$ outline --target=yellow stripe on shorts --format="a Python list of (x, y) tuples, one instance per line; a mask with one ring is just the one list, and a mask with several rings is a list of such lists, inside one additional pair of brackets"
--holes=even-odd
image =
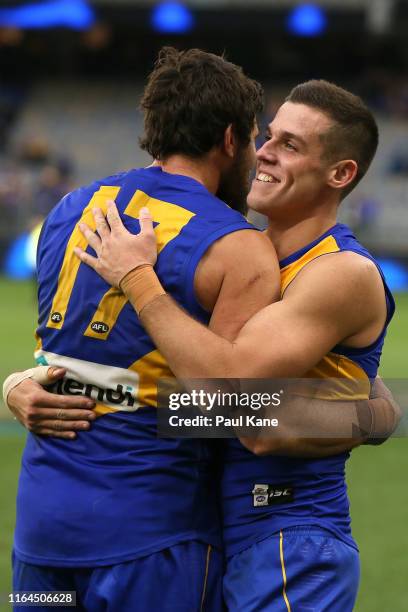
[(282, 573), (283, 583), (283, 588), (282, 592), (283, 596), (287, 609), (288, 612), (291, 612), (291, 609), (289, 601), (287, 595), (286, 591), (287, 583), (286, 571), (284, 559), (283, 544), (283, 533), (284, 532), (280, 531), (280, 557)]

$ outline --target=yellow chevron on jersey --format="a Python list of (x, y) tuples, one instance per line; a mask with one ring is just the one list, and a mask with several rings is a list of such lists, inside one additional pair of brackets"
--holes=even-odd
[[(80, 247), (86, 250), (87, 242), (77, 225), (72, 233), (67, 245), (63, 262), (59, 276), (57, 290), (54, 297), (48, 321), (46, 326), (50, 328), (61, 329), (64, 322), (65, 315), (81, 262), (74, 252), (74, 247)], [(107, 207), (107, 199), (113, 199), (114, 200), (119, 192), (120, 187), (112, 186), (102, 186), (93, 195), (87, 206), (84, 209), (80, 221), (86, 223), (91, 229), (96, 230), (95, 221), (92, 214), (92, 208), (99, 207), (106, 215)]]
[[(179, 234), (181, 230), (196, 214), (178, 205), (156, 199), (139, 190), (137, 190), (123, 213), (135, 219), (139, 218), (141, 208), (148, 206), (154, 222), (159, 224), (155, 227), (155, 232), (157, 240), (158, 254), (162, 251), (165, 246)], [(104, 295), (84, 334), (85, 336), (94, 338), (100, 340), (106, 340), (109, 336), (110, 332), (127, 300), (120, 290), (111, 287)], [(93, 326), (102, 320), (106, 326), (106, 330), (103, 334), (99, 331), (94, 331)]]
[(330, 235), (309, 250), (302, 256), (300, 258), (281, 269), (281, 298), (289, 285), (303, 268), (309, 263), (318, 257), (322, 255), (328, 254), (340, 251), (340, 249), (334, 237)]
[(317, 365), (305, 374), (305, 378), (316, 379), (326, 379), (329, 383), (321, 388), (317, 396), (319, 399), (336, 400), (361, 400), (369, 398), (371, 385), (368, 377), (363, 368), (346, 356), (330, 352)]
[(35, 336), (36, 344), (35, 351), (42, 349), (42, 340), (40, 336), (39, 336), (37, 332), (35, 332)]
[(158, 350), (154, 350), (132, 364), (129, 369), (136, 372), (139, 378), (138, 400), (141, 405), (157, 407), (157, 380), (164, 378), (175, 378), (163, 356), (159, 352)]
[[(312, 384), (309, 393), (306, 392), (309, 385), (305, 385), (306, 394), (313, 393), (316, 398), (328, 400), (352, 400), (368, 399), (370, 392), (370, 380), (363, 368), (353, 360), (346, 356), (330, 352), (314, 367), (304, 375), (305, 378), (314, 379), (327, 379), (327, 384), (323, 385), (316, 391)], [(339, 252), (341, 248), (333, 235), (328, 235), (292, 262), (281, 268), (281, 297), (289, 285), (306, 265), (322, 255)]]

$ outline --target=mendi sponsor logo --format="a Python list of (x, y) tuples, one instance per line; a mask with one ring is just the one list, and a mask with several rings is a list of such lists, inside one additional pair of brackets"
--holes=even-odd
[(39, 349), (35, 354), (37, 364), (61, 367), (67, 370), (65, 377), (49, 387), (51, 391), (58, 394), (75, 396), (86, 396), (113, 409), (131, 412), (137, 410), (140, 406), (137, 397), (139, 385), (139, 377), (137, 373), (127, 369), (104, 365), (47, 352)]
[(88, 383), (86, 384), (74, 379), (69, 378), (65, 378), (52, 385), (51, 389), (55, 393), (67, 395), (83, 395), (93, 399), (99, 403), (108, 405), (134, 407), (136, 403), (136, 401), (132, 394), (134, 390), (130, 387), (125, 387), (118, 383), (115, 388), (103, 388), (96, 385)]

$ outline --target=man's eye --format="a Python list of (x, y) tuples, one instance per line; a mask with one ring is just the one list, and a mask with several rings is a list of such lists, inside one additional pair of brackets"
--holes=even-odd
[(265, 134), (265, 142), (269, 141), (270, 139), (271, 141), (271, 136), (269, 134)]
[(295, 146), (292, 142), (288, 141), (287, 140), (284, 144), (287, 149), (295, 151), (297, 150)]

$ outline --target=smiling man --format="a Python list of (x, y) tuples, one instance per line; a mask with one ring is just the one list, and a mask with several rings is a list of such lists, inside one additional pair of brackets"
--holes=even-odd
[[(99, 237), (83, 226), (83, 232), (96, 253), (96, 258), (80, 249), (75, 252), (114, 286), (120, 286), (136, 310), (142, 323), (179, 378), (264, 378), (305, 377), (333, 380), (334, 385), (357, 379), (364, 385), (366, 398), (378, 368), (387, 326), (394, 312), (394, 303), (379, 266), (346, 226), (336, 222), (339, 204), (366, 173), (378, 145), (378, 130), (373, 116), (358, 97), (326, 81), (311, 81), (295, 87), (269, 126), (265, 143), (258, 152), (258, 170), (247, 201), (252, 209), (267, 215), (270, 222), (266, 231), (278, 252), (281, 270), (281, 301), (266, 307), (247, 322), (234, 341), (226, 340), (188, 316), (166, 295), (153, 270), (156, 258), (155, 237), (148, 211), (141, 211), (141, 234), (134, 236), (124, 229), (112, 202), (108, 211), (109, 227), (100, 213), (96, 214)], [(222, 486), (224, 517), (224, 538), (228, 560), (223, 590), (229, 610), (240, 612), (312, 609), (316, 611), (347, 612), (353, 609), (359, 578), (358, 550), (351, 534), (348, 501), (344, 473), (347, 452), (319, 459), (297, 459), (296, 440), (292, 449), (285, 447), (286, 458), (276, 444), (267, 440), (259, 447), (257, 440), (247, 444), (257, 454), (272, 453), (276, 456), (255, 457), (238, 442), (230, 442), (226, 453)], [(261, 486), (270, 490), (284, 486), (291, 488), (290, 500), (276, 504), (273, 499), (257, 507), (252, 492)]]

